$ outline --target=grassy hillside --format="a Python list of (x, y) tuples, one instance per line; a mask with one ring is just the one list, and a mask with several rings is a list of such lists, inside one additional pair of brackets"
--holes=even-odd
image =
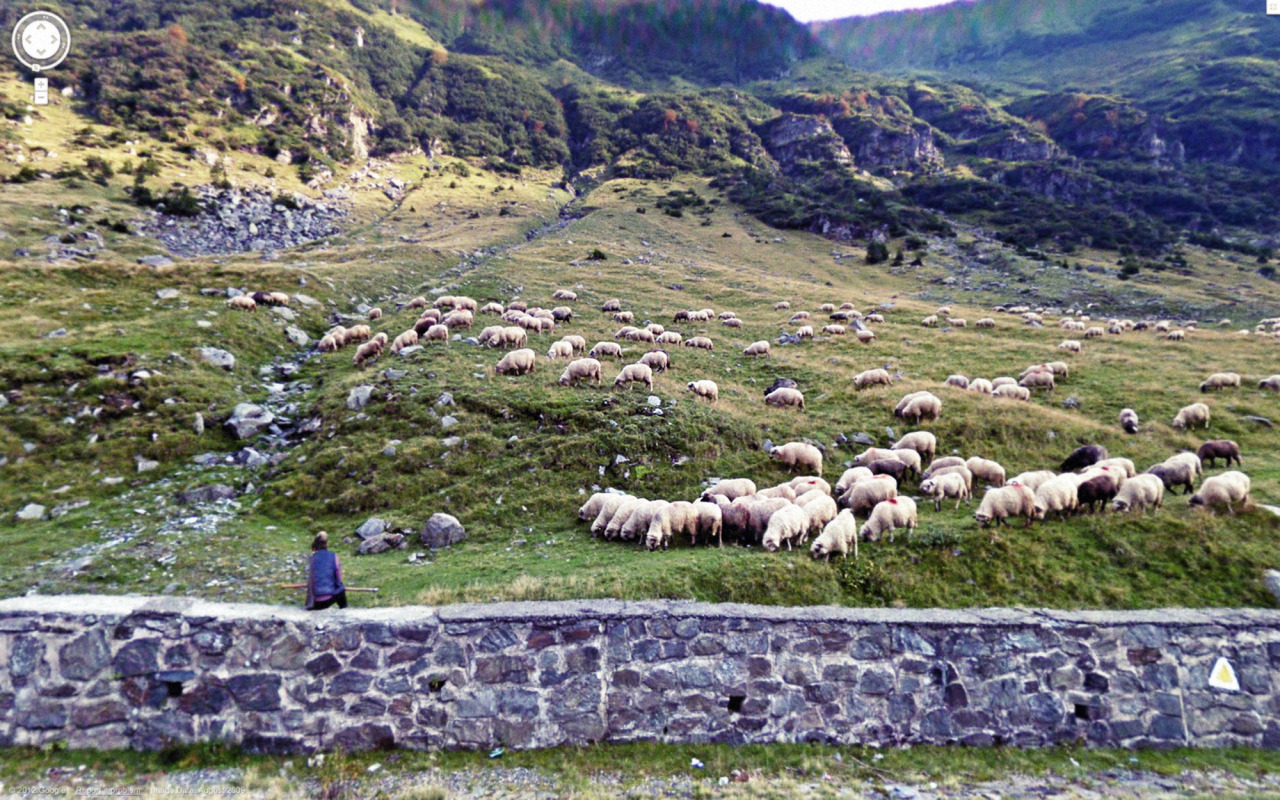
[[(168, 592), (230, 599), (297, 600), (276, 584), (303, 579), (307, 541), (322, 529), (339, 545), (349, 583), (383, 589), (370, 603), (613, 596), (795, 603), (1108, 607), (1269, 604), (1260, 575), (1279, 561), (1272, 514), (1256, 508), (1231, 518), (1189, 513), (1181, 495), (1152, 517), (1087, 516), (1023, 528), (978, 529), (969, 509), (923, 507), (918, 531), (864, 546), (859, 561), (814, 563), (806, 553), (678, 545), (666, 553), (592, 539), (574, 512), (590, 493), (606, 486), (667, 500), (696, 498), (711, 478), (746, 476), (765, 486), (788, 479), (764, 445), (806, 438), (823, 446), (829, 480), (859, 451), (858, 433), (885, 444), (908, 429), (890, 413), (905, 392), (928, 387), (942, 397), (941, 452), (997, 458), (1012, 473), (1055, 466), (1080, 443), (1097, 442), (1145, 467), (1206, 438), (1169, 425), (1178, 407), (1202, 399), (1214, 409), (1210, 435), (1240, 442), (1258, 503), (1280, 504), (1280, 433), (1247, 417), (1280, 418), (1277, 396), (1253, 388), (1280, 368), (1275, 337), (1236, 334), (1280, 313), (1280, 293), (1265, 235), (1266, 175), (1215, 163), (1143, 163), (1137, 133), (1101, 153), (1098, 136), (1141, 130), (1145, 111), (1109, 95), (1080, 103), (1087, 125), (1061, 109), (1068, 95), (1016, 98), (944, 82), (869, 76), (819, 58), (738, 87), (706, 87), (678, 77), (623, 88), (566, 60), (456, 52), (466, 29), (435, 28), (407, 12), (364, 3), (307, 5), (307, 16), (273, 14), (251, 0), (226, 0), (240, 15), (82, 1), (69, 5), (89, 33), (73, 92), (45, 109), (24, 106), (25, 78), (11, 72), (0, 79), (0, 310), (0, 540), (7, 545), (0, 592)], [(383, 309), (375, 328), (396, 336), (417, 318), (401, 306), (417, 294), (552, 307), (557, 288), (577, 291), (573, 322), (530, 340), (540, 359), (531, 376), (495, 376), (499, 352), (457, 340), (354, 368), (351, 349), (321, 355), (312, 345), (336, 321)], [(163, 251), (153, 234), (211, 218), (242, 226), (232, 203), (166, 219), (157, 209), (183, 210), (187, 190), (212, 184), (260, 190), (283, 212), (306, 198), (342, 204), (341, 232), (297, 247), (139, 263)], [(545, 351), (563, 331), (610, 342), (620, 325), (598, 309), (613, 297), (643, 321), (714, 340), (714, 353), (675, 347), (652, 392), (609, 389), (619, 364), (607, 362), (605, 386), (559, 387)], [(1087, 342), (1065, 383), (1024, 405), (943, 389), (949, 373), (996, 378), (1063, 355), (1058, 317), (1077, 309), (1092, 316), (1200, 321), (1185, 343), (1136, 332)], [(885, 315), (873, 344), (824, 334), (797, 346), (776, 343), (792, 313), (842, 303)], [(220, 425), (240, 402), (265, 402), (298, 435), (237, 441)], [(408, 549), (357, 558), (352, 535), (372, 515), (411, 535)], [(434, 511), (457, 515), (470, 534), (463, 544), (431, 554), (416, 545), (416, 533)], [(289, 310), (226, 308), (227, 288), (295, 294)], [(798, 381), (807, 398), (804, 413), (766, 407), (762, 391), (778, 376)], [(677, 310), (735, 310), (744, 326), (671, 323)], [(1195, 387), (1219, 369), (1242, 373), (1244, 389), (1202, 398)], [(232, 487), (236, 499), (183, 506), (178, 493), (215, 483)], [(1050, 308), (1043, 329), (990, 310), (1002, 302)], [(882, 365), (898, 378), (890, 389), (853, 390), (852, 375)], [(923, 328), (919, 321), (945, 303), (968, 327)], [(717, 381), (721, 400), (712, 408), (683, 388), (699, 377)], [(224, 348), (238, 359), (229, 371), (202, 362), (200, 347)], [(1125, 437), (1114, 421), (1121, 407), (1137, 408), (1144, 429)], [(770, 359), (745, 358), (742, 348), (760, 338), (775, 342)], [(57, 513), (39, 522), (14, 520), (28, 502)], [(349, 392), (371, 385), (369, 406), (349, 408)], [(140, 102), (154, 82), (167, 84), (159, 103)], [(122, 67), (144, 51), (158, 56), (138, 70)], [(288, 325), (309, 335), (312, 346), (292, 344)], [(867, 257), (882, 235), (885, 261)]]

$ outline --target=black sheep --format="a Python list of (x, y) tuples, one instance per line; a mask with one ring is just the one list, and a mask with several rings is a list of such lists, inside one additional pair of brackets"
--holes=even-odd
[(1076, 449), (1062, 462), (1060, 472), (1074, 472), (1108, 458), (1108, 453), (1105, 447), (1098, 445), (1087, 445)]
[(1095, 505), (1099, 506), (1101, 510), (1105, 512), (1107, 505), (1118, 494), (1118, 489), (1113, 479), (1109, 476), (1099, 475), (1080, 484), (1077, 489), (1078, 506), (1082, 509), (1087, 506), (1090, 512), (1095, 510)]
[(1218, 459), (1225, 459), (1227, 466), (1231, 466), (1233, 459), (1236, 465), (1241, 465), (1240, 450), (1238, 444), (1230, 440), (1209, 440), (1202, 444), (1197, 451), (1197, 455), (1205, 466), (1213, 466), (1213, 462)]

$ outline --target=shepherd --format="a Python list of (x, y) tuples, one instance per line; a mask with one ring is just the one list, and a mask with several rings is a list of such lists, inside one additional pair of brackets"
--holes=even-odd
[(310, 610), (319, 610), (327, 608), (335, 604), (342, 610), (348, 607), (346, 592), (341, 579), (341, 567), (337, 555), (328, 549), (328, 535), (322, 531), (315, 536), (311, 548), (313, 552), (310, 563), (307, 588), (306, 608)]

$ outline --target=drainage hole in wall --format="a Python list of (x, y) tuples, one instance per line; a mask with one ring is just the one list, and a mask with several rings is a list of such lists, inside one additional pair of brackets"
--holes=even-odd
[(1077, 719), (1088, 720), (1091, 718), (1090, 707), (1083, 704), (1074, 704), (1074, 715)]
[(183, 686), (181, 681), (166, 681), (167, 693), (167, 697), (181, 697), (183, 694)]
[(740, 713), (745, 697), (741, 695), (732, 695), (728, 697), (727, 710), (732, 713)]

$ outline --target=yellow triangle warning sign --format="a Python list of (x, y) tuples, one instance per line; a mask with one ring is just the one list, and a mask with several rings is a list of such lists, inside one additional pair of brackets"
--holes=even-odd
[(1241, 690), (1235, 671), (1229, 661), (1224, 657), (1220, 657), (1216, 662), (1211, 670), (1208, 682), (1211, 687), (1227, 691), (1237, 692)]

